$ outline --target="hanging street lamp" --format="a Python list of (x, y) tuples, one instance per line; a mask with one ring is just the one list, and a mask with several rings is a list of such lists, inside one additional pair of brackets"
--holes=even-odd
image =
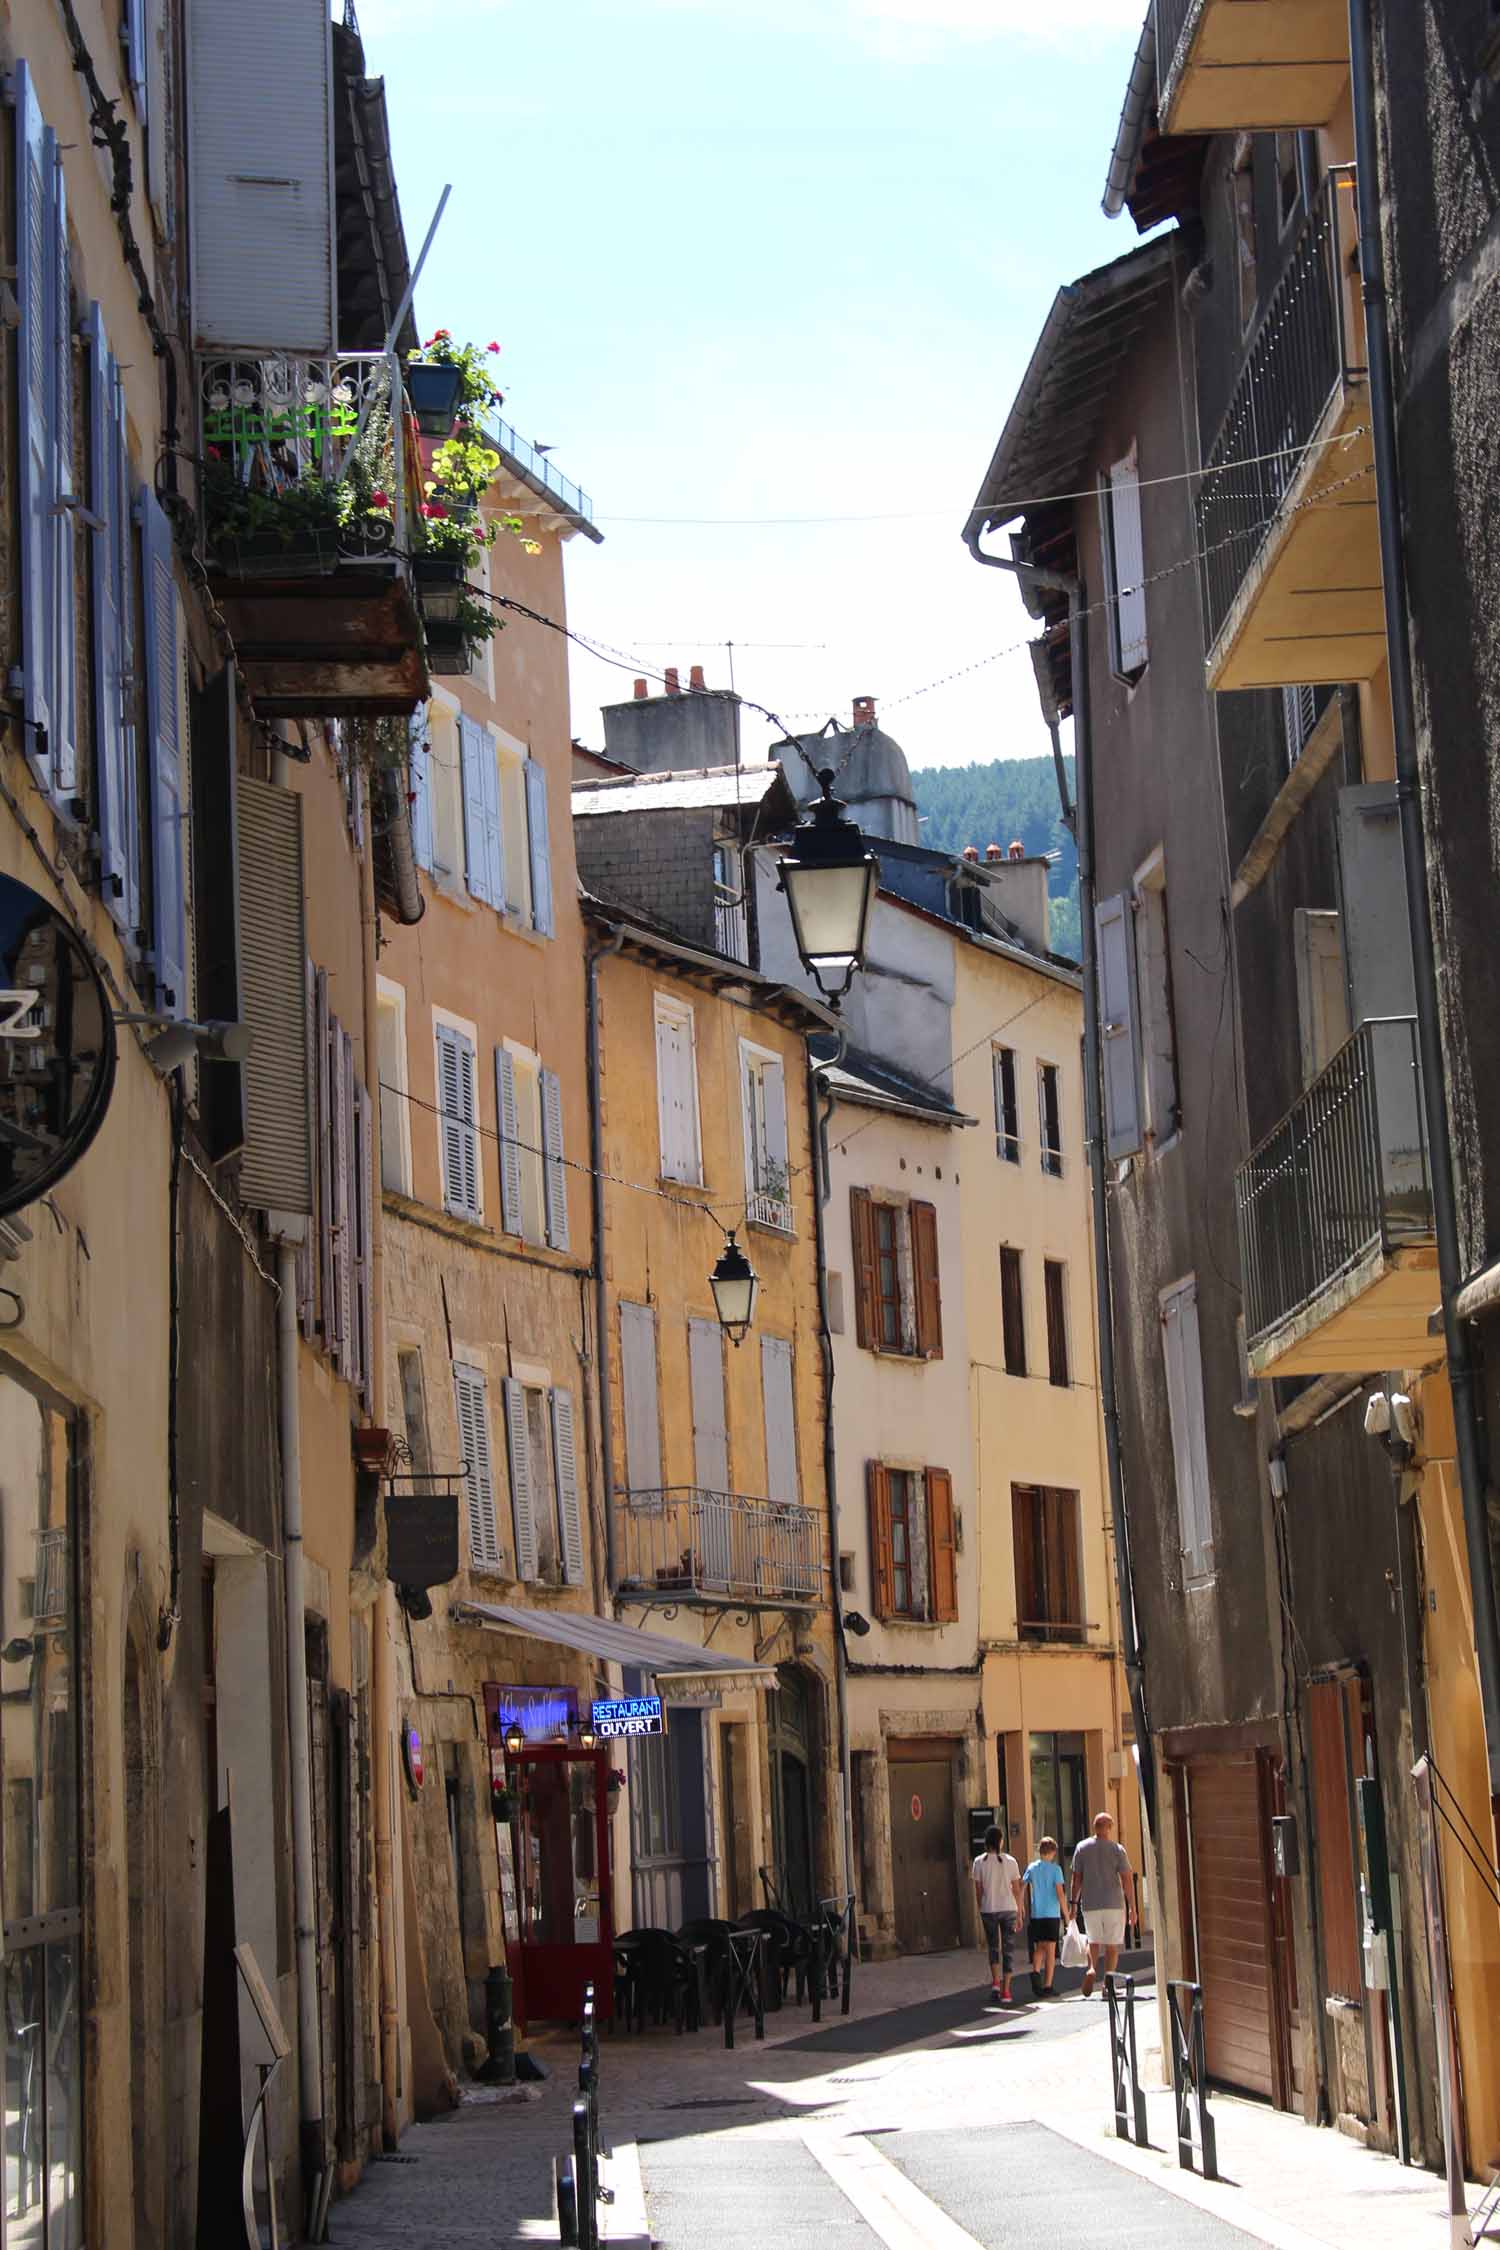
[(758, 1287), (758, 1278), (731, 1230), (726, 1236), (724, 1249), (710, 1277), (719, 1323), (737, 1347), (742, 1342), (751, 1324)]
[(826, 1000), (837, 1010), (857, 971), (863, 967), (869, 919), (878, 883), (878, 862), (858, 827), (845, 816), (843, 805), (832, 795), (833, 769), (818, 773), (822, 794), (813, 807), (811, 819), (793, 831), (789, 848), (779, 861), (779, 883), (787, 898), (798, 955)]

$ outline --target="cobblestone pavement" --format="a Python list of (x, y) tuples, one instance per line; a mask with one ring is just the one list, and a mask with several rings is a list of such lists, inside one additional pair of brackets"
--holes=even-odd
[[(849, 2019), (830, 2014), (815, 2028), (805, 2007), (770, 2016), (763, 2046), (742, 2023), (736, 2050), (726, 2053), (718, 2030), (603, 2040), (600, 2107), (606, 2136), (626, 2157), (636, 2149), (654, 2240), (674, 2250), (979, 2250), (1103, 2236), (1122, 2250), (1235, 2250), (1249, 2241), (1302, 2250), (1445, 2250), (1442, 2182), (1251, 2102), (1214, 2097), (1222, 2181), (1208, 2184), (1178, 2171), (1171, 2093), (1161, 2085), (1153, 1994), (1143, 1993), (1139, 2021), (1152, 2147), (1138, 2151), (1114, 2139), (1105, 2008), (1077, 1995), (995, 2011), (976, 1955), (954, 1954), (860, 1969)], [(334, 2208), (329, 2237), (339, 2250), (464, 2250), (556, 2241), (551, 2160), (567, 2146), (577, 2042), (563, 2033), (532, 2042), (553, 2075), (527, 2099), (497, 2100), (481, 2088), (454, 2116), (409, 2131), (399, 2156), (372, 2165), (356, 2194)], [(624, 2207), (608, 2217), (630, 2231)]]

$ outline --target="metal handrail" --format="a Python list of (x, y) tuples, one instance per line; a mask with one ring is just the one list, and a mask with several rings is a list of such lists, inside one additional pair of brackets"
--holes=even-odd
[(1291, 1109), (1251, 1153), (1236, 1174), (1236, 1209), (1249, 1341), (1255, 1342), (1351, 1269), (1378, 1243), (1383, 1249), (1432, 1236), (1431, 1183), (1415, 1018), (1370, 1019), (1340, 1048)]
[(816, 1603), (825, 1600), (822, 1519), (811, 1507), (690, 1486), (631, 1489), (616, 1495), (617, 1591), (643, 1589), (677, 1598)]
[(593, 504), (589, 496), (575, 483), (553, 466), (548, 456), (520, 437), (513, 427), (497, 416), (492, 416), (487, 425), (491, 436), (513, 465), (556, 498), (567, 512), (591, 524), (593, 520)]
[(1332, 399), (1367, 371), (1351, 358), (1345, 308), (1344, 268), (1349, 236), (1340, 215), (1339, 195), (1353, 188), (1353, 165), (1330, 167), (1279, 279), (1253, 330), (1235, 388), (1205, 461), (1196, 506), (1197, 539), (1202, 560), (1206, 645), (1212, 649), (1254, 564), (1271, 535), (1280, 509)]

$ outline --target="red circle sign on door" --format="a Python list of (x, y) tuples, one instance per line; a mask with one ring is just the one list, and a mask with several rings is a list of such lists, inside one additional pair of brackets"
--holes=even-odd
[(910, 1802), (910, 1812), (913, 1822), (920, 1822), (923, 1814), (923, 1804), (920, 1795), (913, 1793)]

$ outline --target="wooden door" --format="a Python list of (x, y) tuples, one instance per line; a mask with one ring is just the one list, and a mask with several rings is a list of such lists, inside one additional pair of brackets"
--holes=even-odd
[(1255, 1752), (1191, 1760), (1186, 1770), (1199, 1981), (1203, 1989), (1207, 2064), (1211, 2079), (1273, 2100), (1284, 2099), (1279, 2086), (1271, 1905), (1262, 1822), (1260, 1769)]
[(958, 1889), (955, 1856), (952, 1765), (950, 1757), (911, 1759), (893, 1756), (890, 1765), (892, 1864), (897, 1940), (903, 1952), (923, 1953), (956, 1948), (959, 1943)]

